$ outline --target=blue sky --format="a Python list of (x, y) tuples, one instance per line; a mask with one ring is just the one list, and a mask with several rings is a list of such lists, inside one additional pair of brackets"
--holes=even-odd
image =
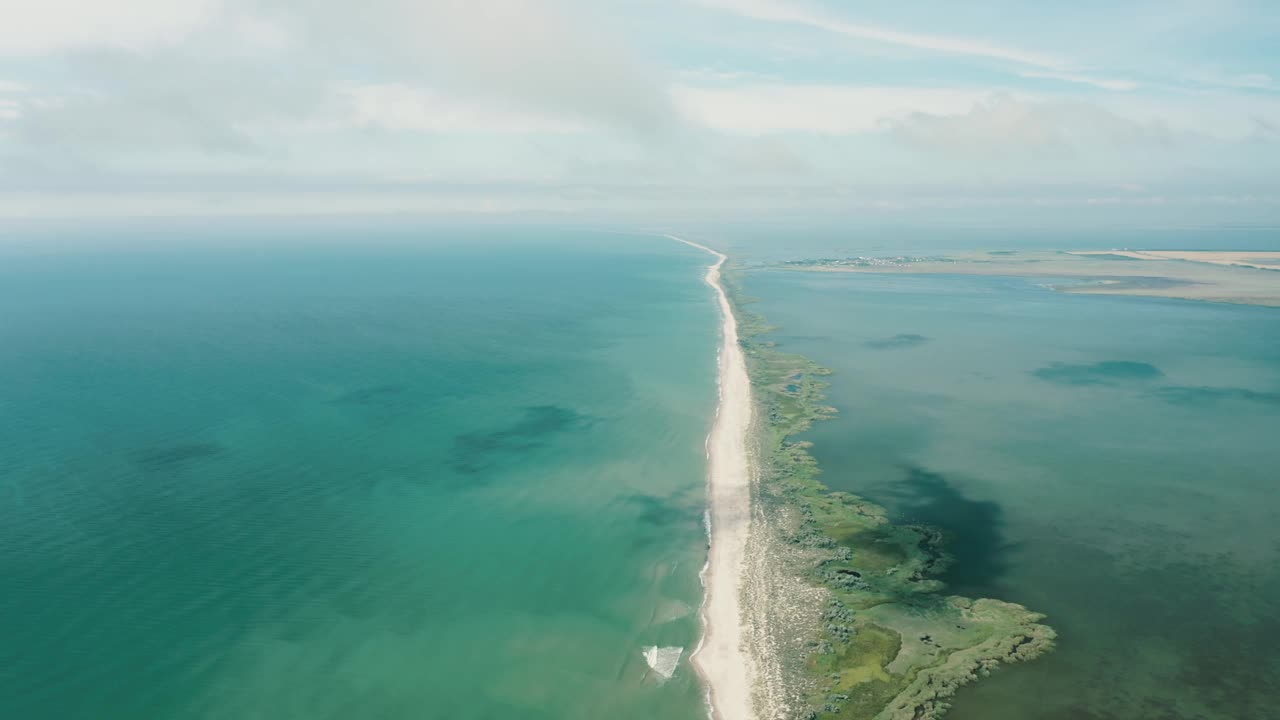
[(900, 213), (922, 208), (1133, 207), (1158, 217), (1162, 208), (1196, 206), (1219, 218), (1280, 214), (1280, 9), (1268, 1), (1176, 0), (1129, 2), (820, 2), (816, 0), (415, 0), (115, 0), (0, 0), (0, 217), (369, 212), (454, 213), (547, 212), (586, 216), (715, 215), (790, 211)]

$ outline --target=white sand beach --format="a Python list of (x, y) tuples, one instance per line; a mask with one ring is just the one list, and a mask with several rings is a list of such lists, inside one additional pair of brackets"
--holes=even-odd
[(723, 318), (722, 343), (719, 356), (719, 408), (707, 444), (709, 466), (708, 487), (710, 527), (710, 550), (703, 578), (706, 594), (702, 610), (703, 638), (690, 659), (707, 688), (714, 720), (749, 720), (753, 718), (751, 657), (744, 641), (741, 604), (745, 554), (751, 527), (751, 486), (747, 440), (753, 413), (750, 383), (737, 332), (737, 324), (728, 299), (720, 281), (720, 271), (727, 256), (701, 245), (673, 236), (667, 237), (713, 254), (718, 259), (707, 271), (705, 281), (715, 289)]

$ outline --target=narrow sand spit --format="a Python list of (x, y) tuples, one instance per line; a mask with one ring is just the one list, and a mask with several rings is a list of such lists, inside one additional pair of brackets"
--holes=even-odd
[(723, 319), (723, 342), (719, 355), (719, 403), (716, 419), (707, 441), (710, 542), (709, 557), (703, 573), (705, 596), (701, 614), (704, 635), (690, 659), (707, 688), (711, 717), (717, 720), (753, 720), (750, 656), (744, 643), (741, 603), (745, 554), (751, 526), (751, 494), (747, 438), (752, 420), (751, 388), (743, 354), (739, 344), (736, 321), (720, 280), (720, 271), (727, 258), (724, 254), (675, 236), (667, 237), (713, 254), (718, 260), (709, 268), (704, 280), (716, 291)]

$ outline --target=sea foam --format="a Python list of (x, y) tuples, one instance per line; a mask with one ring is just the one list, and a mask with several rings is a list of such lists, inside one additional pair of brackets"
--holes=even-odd
[(670, 678), (674, 673), (683, 654), (684, 648), (672, 646), (668, 647), (649, 646), (643, 649), (642, 653), (650, 669), (664, 681)]

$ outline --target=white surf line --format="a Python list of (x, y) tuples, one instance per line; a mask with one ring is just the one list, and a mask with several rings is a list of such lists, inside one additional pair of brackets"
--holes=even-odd
[(750, 383), (738, 337), (736, 320), (719, 278), (727, 256), (705, 246), (669, 234), (668, 238), (713, 254), (718, 259), (708, 270), (704, 280), (716, 291), (722, 316), (722, 346), (719, 353), (719, 402), (716, 418), (708, 439), (709, 555), (703, 574), (705, 594), (701, 615), (703, 634), (690, 660), (707, 688), (710, 717), (714, 720), (753, 720), (750, 656), (743, 644), (742, 612), (740, 606), (745, 552), (750, 530), (751, 506), (749, 463), (746, 444), (753, 413)]

